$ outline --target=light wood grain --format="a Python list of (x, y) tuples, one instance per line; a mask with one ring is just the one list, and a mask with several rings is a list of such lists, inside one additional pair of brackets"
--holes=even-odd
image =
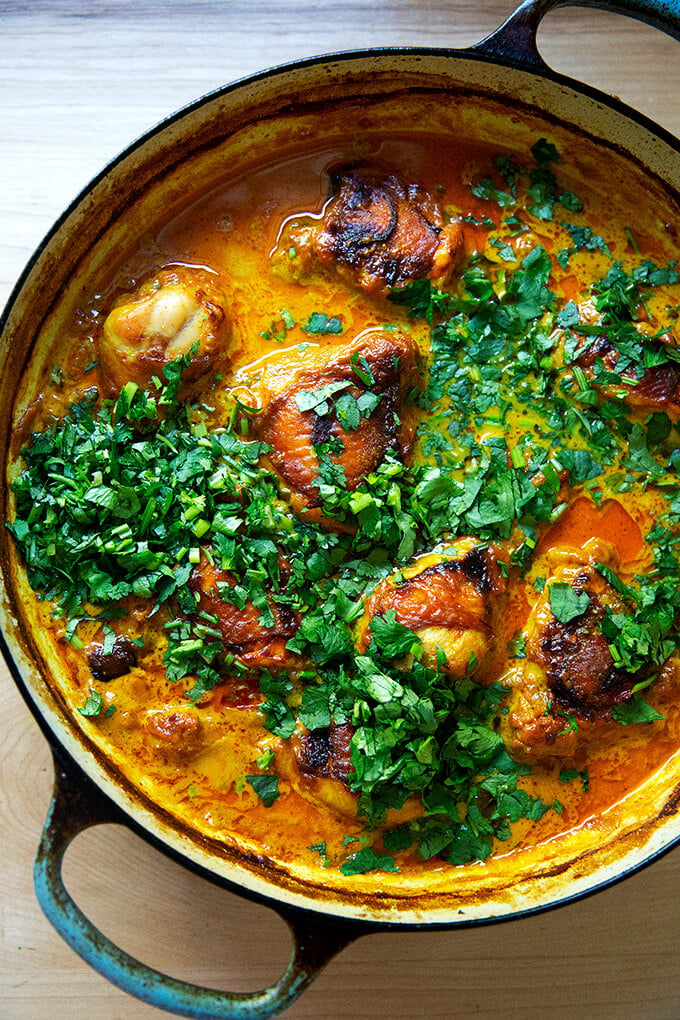
[[(225, 82), (270, 65), (322, 52), (375, 45), (469, 45), (493, 29), (515, 6), (506, 0), (315, 0), (311, 2), (239, 0), (43, 2), (0, 2), (0, 300), (6, 298), (26, 259), (64, 206), (102, 165), (141, 132), (174, 109)], [(479, 1017), (532, 1020), (545, 1017), (670, 1018), (680, 1017), (680, 851), (675, 851), (646, 871), (586, 901), (530, 919), (469, 931), (372, 936), (345, 950), (287, 1015), (292, 1017)], [(285, 925), (268, 909), (249, 904), (188, 874), (124, 829), (105, 827), (80, 836), (67, 855), (65, 872), (69, 888), (96, 923), (128, 949), (153, 965), (198, 982), (244, 991), (274, 981), (285, 965), (289, 947)], [(0, 1017), (135, 1020), (159, 1013), (128, 998), (85, 966), (63, 943), (41, 915), (30, 886), (32, 861), (48, 803), (52, 776), (48, 749), (4, 668), (0, 669), (0, 858), (3, 887), (0, 932)], [(539, 42), (551, 65), (613, 93), (680, 136), (680, 47), (659, 33), (621, 17), (570, 9), (548, 17)]]

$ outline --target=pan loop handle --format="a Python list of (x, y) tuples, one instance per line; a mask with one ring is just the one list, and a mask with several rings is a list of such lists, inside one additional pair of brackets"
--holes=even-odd
[(74, 951), (104, 977), (128, 993), (157, 1008), (182, 1016), (204, 1019), (262, 1020), (278, 1014), (291, 1005), (335, 955), (365, 931), (358, 925), (335, 919), (326, 920), (307, 911), (271, 905), (284, 918), (292, 932), (294, 947), (289, 965), (280, 980), (272, 987), (250, 993), (233, 993), (199, 986), (175, 979), (146, 965), (123, 951), (97, 929), (74, 902), (63, 883), (62, 864), (66, 850), (74, 837), (91, 826), (107, 823), (128, 824), (125, 815), (92, 786), (89, 781), (55, 757), (55, 780), (54, 791), (35, 861), (34, 880), (37, 897), (43, 911), (56, 930)]
[(539, 53), (536, 43), (538, 29), (543, 18), (551, 11), (561, 7), (575, 6), (625, 15), (648, 24), (675, 38), (680, 40), (680, 0), (524, 0), (514, 12), (497, 30), (473, 47), (472, 51), (542, 74), (550, 69)]

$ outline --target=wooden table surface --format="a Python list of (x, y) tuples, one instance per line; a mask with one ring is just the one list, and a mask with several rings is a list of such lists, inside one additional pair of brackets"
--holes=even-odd
[[(480, 39), (513, 10), (512, 0), (222, 0), (0, 0), (0, 303), (4, 301), (30, 253), (62, 209), (95, 172), (133, 138), (175, 108), (232, 79), (273, 64), (328, 51), (375, 45), (467, 45)], [(458, 932), (379, 935), (360, 940), (337, 958), (286, 1016), (295, 1017), (493, 1017), (528, 1020), (551, 1017), (680, 1018), (680, 849), (649, 869), (588, 900), (540, 916), (493, 927)], [(257, 989), (277, 979), (290, 951), (285, 927), (275, 914), (198, 880), (127, 831), (105, 826), (78, 837), (66, 858), (67, 885), (92, 919), (127, 950), (178, 977), (235, 990)], [(31, 887), (32, 861), (50, 796), (52, 768), (47, 746), (5, 670), (0, 666), (0, 875), (2, 886), (0, 937), (0, 1018), (132, 1020), (161, 1014), (127, 997), (89, 969), (59, 938), (41, 914)], [(541, 29), (540, 46), (552, 66), (615, 93), (680, 136), (680, 47), (657, 31), (611, 14), (571, 9), (552, 14)]]

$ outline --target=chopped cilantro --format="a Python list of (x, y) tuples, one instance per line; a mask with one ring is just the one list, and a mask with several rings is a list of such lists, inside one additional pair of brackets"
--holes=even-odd
[(647, 703), (639, 695), (635, 694), (628, 699), (612, 707), (611, 712), (612, 718), (621, 725), (629, 725), (643, 723), (648, 724), (658, 720), (663, 720), (664, 716)]
[(263, 753), (256, 758), (256, 766), (264, 771), (268, 769), (274, 760), (275, 754), (274, 750), (271, 748), (267, 748)]
[(566, 720), (567, 724), (565, 728), (559, 732), (560, 736), (571, 732), (578, 733), (578, 723), (575, 717), (569, 713), (561, 710), (555, 710), (555, 714), (562, 717)]
[(342, 874), (348, 876), (362, 874), (371, 871), (399, 872), (399, 868), (395, 864), (392, 856), (376, 852), (370, 846), (360, 850), (341, 864), (339, 869)]
[(382, 654), (388, 659), (399, 658), (420, 649), (420, 641), (412, 630), (397, 621), (395, 611), (390, 609), (382, 616), (374, 616), (371, 621), (371, 632), (373, 640)]
[(278, 788), (279, 776), (257, 774), (259, 775), (246, 775), (245, 778), (262, 802), (264, 807), (270, 807), (280, 795)]
[(77, 709), (81, 715), (90, 717), (97, 716), (103, 711), (103, 700), (100, 693), (91, 689), (90, 689), (85, 704)]
[(565, 769), (559, 771), (559, 781), (563, 783), (568, 783), (577, 779), (581, 780), (583, 792), (587, 792), (589, 788), (589, 774), (587, 770), (581, 771), (574, 769)]
[(339, 392), (347, 390), (350, 384), (346, 382), (337, 382), (324, 385), (315, 390), (310, 391), (300, 390), (295, 395), (295, 401), (298, 408), (302, 413), (313, 409), (318, 415), (322, 416), (329, 413), (330, 407), (330, 398)]
[(364, 356), (356, 352), (350, 358), (350, 362), (352, 370), (359, 380), (366, 386), (371, 386), (375, 381), (374, 377), (367, 360)]
[(511, 192), (499, 188), (488, 178), (484, 178), (479, 183), (471, 185), (471, 190), (473, 195), (478, 198), (495, 201), (502, 209), (513, 205), (516, 200), (516, 196)]
[(341, 320), (337, 316), (330, 317), (324, 313), (314, 312), (305, 322), (302, 327), (304, 331), (310, 334), (339, 334), (343, 332), (343, 325)]
[(514, 311), (524, 323), (540, 316), (554, 304), (554, 296), (547, 286), (551, 270), (551, 262), (544, 248), (539, 244), (522, 261), (518, 270), (513, 273), (508, 284), (508, 293), (514, 300)]
[(566, 327), (577, 325), (579, 321), (578, 309), (574, 301), (567, 301), (562, 310), (556, 315), (556, 321), (559, 326)]
[(414, 839), (410, 826), (405, 825), (386, 831), (383, 836), (383, 845), (388, 852), (398, 852), (409, 848), (413, 845)]
[(553, 614), (558, 621), (565, 624), (585, 613), (590, 603), (590, 599), (587, 592), (576, 592), (568, 582), (552, 581), (548, 587), (548, 597)]
[(319, 843), (310, 845), (306, 848), (312, 851), (318, 853), (321, 859), (322, 866), (327, 869), (330, 865), (331, 861), (326, 851), (327, 847), (325, 840)]
[(431, 324), (436, 314), (445, 314), (452, 302), (451, 295), (438, 288), (428, 279), (422, 279), (409, 284), (401, 288), (393, 289), (389, 295), (389, 300), (395, 304), (409, 306), (411, 317), (418, 318), (423, 318)]

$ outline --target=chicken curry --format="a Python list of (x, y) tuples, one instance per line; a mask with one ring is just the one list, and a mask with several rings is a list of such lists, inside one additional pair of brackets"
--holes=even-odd
[(344, 883), (364, 874), (443, 872), (508, 855), (588, 825), (668, 761), (680, 744), (679, 522), (680, 304), (674, 219), (669, 210), (622, 207), (576, 172), (578, 156), (542, 136), (521, 153), (437, 135), (406, 138), (396, 133), (332, 148), (303, 150), (196, 193), (113, 263), (110, 276), (88, 291), (16, 414), (10, 530), (35, 600), (34, 612), (62, 664), (60, 694), (87, 735), (137, 788), (202, 837), (292, 866), (298, 860)]

